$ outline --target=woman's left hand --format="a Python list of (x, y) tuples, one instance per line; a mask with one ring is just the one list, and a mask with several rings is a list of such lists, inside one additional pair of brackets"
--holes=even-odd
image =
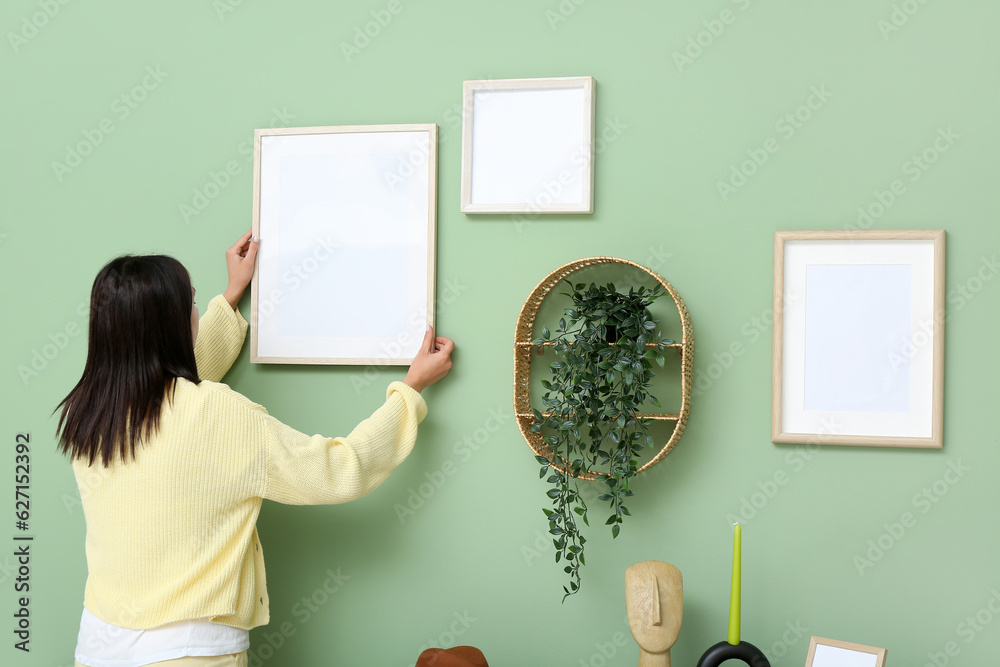
[(252, 231), (248, 231), (231, 247), (226, 252), (226, 259), (229, 282), (224, 295), (227, 301), (235, 310), (242, 295), (253, 276), (257, 252), (259, 245), (259, 240), (251, 240)]

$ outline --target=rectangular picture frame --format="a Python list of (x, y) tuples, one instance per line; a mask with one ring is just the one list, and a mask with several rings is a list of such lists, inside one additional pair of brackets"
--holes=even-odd
[(464, 213), (520, 213), (537, 214), (593, 212), (594, 175), (595, 82), (592, 76), (548, 78), (477, 80), (463, 82), (463, 121), (461, 199), (460, 211)]
[(887, 653), (887, 649), (812, 636), (805, 667), (884, 667)]
[(772, 442), (785, 443), (935, 448), (943, 447), (943, 399), (945, 295), (945, 230), (837, 230), (833, 231), (778, 231), (774, 237), (773, 347), (772, 386)]
[(253, 233), (261, 239), (255, 272), (251, 284), (251, 363), (354, 365), (408, 365), (415, 355), (427, 327), (434, 324), (437, 151), (437, 124), (389, 124), (257, 129), (254, 136)]

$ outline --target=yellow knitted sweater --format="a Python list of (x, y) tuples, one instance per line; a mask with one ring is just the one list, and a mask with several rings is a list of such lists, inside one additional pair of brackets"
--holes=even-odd
[(78, 459), (73, 462), (87, 524), (86, 552), (89, 571), (83, 604), (98, 618), (121, 627), (145, 629), (180, 620), (202, 618), (244, 629), (266, 624), (269, 618), (263, 554), (255, 526), (263, 497), (287, 504), (331, 504), (353, 500), (377, 488), (413, 449), (419, 422), (426, 416), (426, 404), (419, 393), (401, 381), (389, 384), (385, 403), (345, 437), (306, 436), (270, 416), (265, 409), (219, 382), (242, 348), (248, 323), (220, 296), (214, 297), (200, 323), (195, 350), (201, 384), (178, 379), (172, 401), (163, 405), (158, 433), (136, 448), (136, 461), (115, 461), (107, 468)]

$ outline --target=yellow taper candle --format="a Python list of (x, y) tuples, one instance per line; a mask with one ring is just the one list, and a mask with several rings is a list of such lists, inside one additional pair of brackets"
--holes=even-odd
[(728, 643), (732, 645), (740, 644), (741, 580), (741, 525), (736, 522), (734, 532), (734, 545), (729, 624), (728, 637)]

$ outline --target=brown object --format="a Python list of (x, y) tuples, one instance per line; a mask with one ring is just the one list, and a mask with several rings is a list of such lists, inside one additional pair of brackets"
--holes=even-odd
[(469, 646), (458, 646), (449, 649), (433, 648), (423, 651), (420, 655), (415, 667), (489, 667), (483, 654), (479, 649)]
[[(663, 459), (676, 445), (684, 431), (689, 417), (693, 374), (693, 331), (688, 311), (684, 302), (670, 283), (648, 268), (628, 260), (611, 257), (591, 257), (574, 261), (556, 269), (538, 284), (529, 296), (520, 312), (516, 326), (514, 349), (514, 401), (516, 420), (523, 436), (534, 452), (549, 459), (557, 470), (572, 473), (567, 461), (561, 458), (554, 462), (552, 450), (545, 442), (541, 433), (531, 431), (534, 420), (529, 394), (531, 357), (535, 348), (550, 347), (553, 343), (543, 343), (540, 347), (532, 344), (535, 318), (542, 303), (551, 290), (570, 274), (588, 267), (603, 264), (621, 264), (639, 269), (657, 281), (672, 298), (679, 313), (682, 332), (681, 341), (668, 346), (677, 350), (681, 358), (681, 406), (678, 414), (639, 413), (640, 418), (675, 422), (674, 429), (668, 441), (654, 458), (638, 468), (638, 472), (643, 472)], [(595, 480), (608, 474), (588, 470), (576, 476), (581, 479)], [(646, 347), (655, 347), (652, 342)]]
[(625, 572), (627, 617), (632, 634), (640, 649), (639, 667), (671, 667), (670, 648), (675, 644), (681, 627), (683, 612), (683, 589), (681, 572), (674, 566), (661, 561), (644, 561), (630, 566)]

